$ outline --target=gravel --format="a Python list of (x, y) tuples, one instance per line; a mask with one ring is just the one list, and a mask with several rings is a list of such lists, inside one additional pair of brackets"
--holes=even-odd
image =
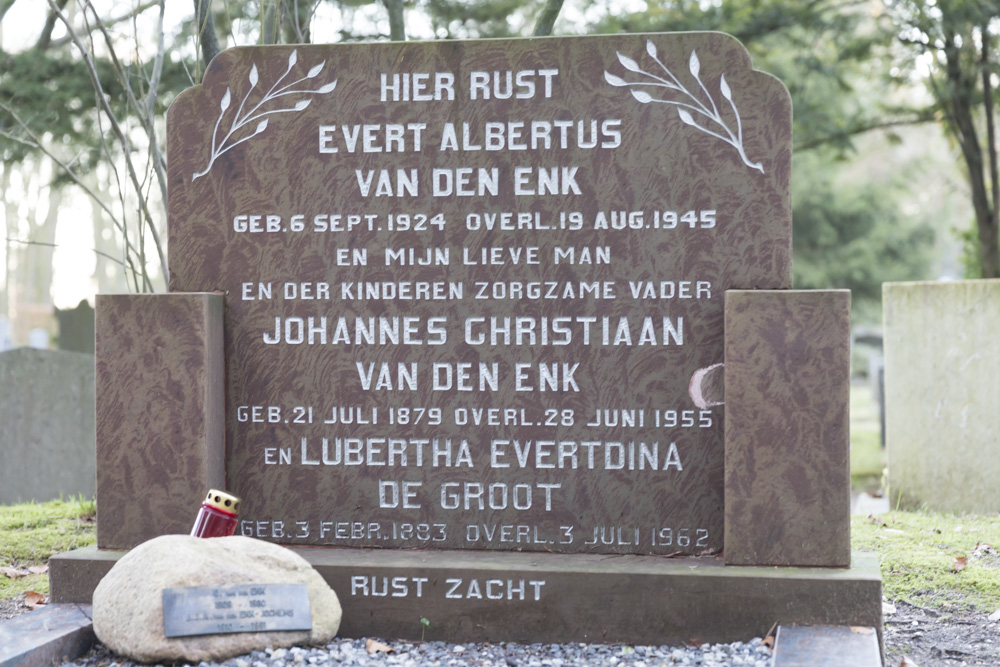
[[(664, 665), (720, 666), (737, 665), (764, 667), (770, 664), (771, 652), (759, 637), (746, 642), (736, 642), (729, 644), (705, 644), (695, 647), (600, 645), (580, 643), (564, 644), (464, 643), (389, 641), (357, 639), (336, 640), (322, 648), (295, 647), (288, 649), (269, 649), (233, 658), (223, 662), (201, 662), (191, 667), (305, 667), (313, 665), (364, 666), (479, 666), (556, 667), (582, 665), (594, 665), (648, 667)], [(64, 662), (62, 667), (142, 667), (112, 653), (99, 644), (89, 655), (72, 662)], [(366, 643), (380, 641), (388, 648), (369, 653)]]
[(23, 595), (18, 599), (0, 599), (0, 622), (29, 611), (23, 604)]

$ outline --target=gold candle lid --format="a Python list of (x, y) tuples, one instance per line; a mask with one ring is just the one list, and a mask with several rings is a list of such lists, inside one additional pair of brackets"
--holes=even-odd
[(205, 504), (231, 514), (238, 514), (240, 500), (238, 497), (216, 489), (212, 489), (208, 492)]

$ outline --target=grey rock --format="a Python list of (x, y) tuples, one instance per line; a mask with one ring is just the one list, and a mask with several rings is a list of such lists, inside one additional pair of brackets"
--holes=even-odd
[[(240, 536), (205, 539), (179, 535), (169, 535), (152, 539), (140, 545), (121, 558), (99, 584), (93, 595), (93, 622), (96, 636), (110, 649), (133, 660), (147, 662), (182, 660), (193, 662), (220, 660), (266, 648), (294, 646), (298, 644), (324, 644), (332, 640), (339, 628), (342, 612), (337, 595), (306, 561), (291, 551), (275, 544)], [(308, 587), (313, 627), (311, 631), (292, 631), (227, 634), (166, 638), (164, 634), (162, 595), (163, 588), (275, 583), (303, 583)]]

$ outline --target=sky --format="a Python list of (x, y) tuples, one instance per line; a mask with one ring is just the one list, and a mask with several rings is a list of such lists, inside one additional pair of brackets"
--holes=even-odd
[[(92, 276), (95, 266), (92, 223), (89, 214), (91, 206), (86, 196), (76, 188), (69, 188), (58, 219), (52, 293), (54, 305), (60, 308), (74, 307), (82, 299), (93, 301), (96, 283)], [(48, 5), (44, 0), (19, 0), (14, 3), (0, 26), (0, 45), (6, 51), (15, 52), (28, 48), (37, 40), (45, 21)], [(323, 4), (313, 22), (314, 40), (318, 42), (336, 40), (341, 24), (340, 17), (332, 7)], [(6, 221), (0, 207), (0, 222), (8, 239), (9, 252), (0, 251), (0, 288), (5, 289), (8, 270), (5, 259), (25, 236), (18, 230), (13, 228), (17, 221)], [(191, 1), (170, 0), (166, 3), (164, 22), (168, 34), (192, 15), (193, 9)], [(124, 12), (135, 1), (94, 0), (94, 5), (102, 16), (116, 16)], [(143, 12), (136, 27), (140, 34), (148, 35), (146, 43), (154, 44), (156, 9)], [(379, 20), (383, 11), (380, 4), (372, 4), (356, 13), (357, 26), (363, 28), (371, 16)], [(408, 20), (408, 28), (416, 37), (430, 37), (430, 27), (417, 20)], [(3, 196), (24, 198), (26, 193), (15, 185)], [(66, 35), (65, 29), (58, 22), (52, 36), (57, 39)], [(0, 297), (0, 317), (4, 317), (7, 300)], [(243, 43), (250, 43), (253, 38), (249, 37)], [(414, 15), (407, 19), (419, 19)]]
[[(82, 299), (92, 299), (97, 286), (92, 276), (95, 266), (92, 225), (89, 217), (90, 203), (76, 187), (65, 196), (57, 227), (54, 280), (52, 294), (55, 305), (61, 308), (73, 307)], [(48, 3), (44, 0), (17, 0), (3, 19), (0, 46), (9, 53), (29, 48), (37, 39), (46, 18)], [(338, 9), (323, 2), (312, 22), (314, 42), (336, 41), (343, 22)], [(376, 1), (359, 7), (354, 15), (355, 27), (367, 31), (377, 23), (381, 32), (388, 32), (383, 6)], [(192, 1), (170, 0), (165, 5), (164, 22), (168, 35), (194, 12)], [(413, 38), (426, 39), (434, 37), (429, 22), (418, 12), (406, 12), (407, 33)], [(580, 3), (570, 0), (564, 4), (557, 29), (579, 24), (586, 18)], [(144, 11), (135, 27), (142, 36), (138, 43), (154, 44), (156, 9)], [(92, 0), (101, 16), (118, 16), (139, 0)], [(622, 0), (614, 4), (617, 11), (640, 9), (644, 3), (640, 0)], [(6, 285), (7, 269), (5, 259), (8, 253), (0, 251), (0, 286)], [(246, 25), (242, 43), (253, 43), (255, 26)], [(4, 225), (7, 237), (24, 240), (20, 232), (11, 228), (11, 221)], [(25, 197), (24, 192), (12, 187), (5, 197)], [(58, 22), (52, 36), (57, 39), (67, 34)], [(0, 317), (7, 301), (0, 297)], [(120, 30), (129, 30), (128, 22), (117, 25)], [(77, 9), (82, 3), (75, 0), (68, 7)], [(587, 12), (601, 11), (595, 6), (591, 6)], [(0, 208), (0, 222), (3, 222), (3, 212)]]
[[(67, 188), (58, 219), (52, 293), (54, 305), (59, 308), (73, 308), (84, 298), (92, 303), (97, 284), (92, 276), (95, 266), (95, 255), (93, 251), (93, 228), (90, 216), (91, 205), (86, 196), (77, 188)], [(29, 47), (36, 41), (44, 23), (48, 4), (43, 0), (18, 0), (3, 19), (0, 45), (5, 51), (16, 52)], [(166, 2), (165, 24), (177, 25), (190, 13), (191, 2)], [(120, 14), (130, 3), (96, 0), (95, 5), (100, 13)], [(0, 208), (0, 221), (4, 222), (5, 239), (27, 240), (18, 230), (11, 228), (17, 221), (6, 221)], [(6, 286), (7, 267), (5, 260), (8, 253), (0, 251), (0, 285)], [(10, 192), (4, 193), (4, 197), (24, 197), (24, 190), (15, 183)], [(139, 24), (139, 30), (152, 28), (155, 11), (147, 11), (148, 21)], [(54, 40), (66, 35), (65, 31), (58, 22), (53, 34)], [(6, 300), (0, 300), (0, 318), (6, 314), (2, 310)], [(18, 241), (7, 240), (12, 252)]]

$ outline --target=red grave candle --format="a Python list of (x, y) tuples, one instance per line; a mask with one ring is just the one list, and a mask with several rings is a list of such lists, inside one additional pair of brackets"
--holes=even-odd
[(190, 534), (192, 536), (205, 538), (231, 536), (235, 532), (240, 501), (237, 497), (212, 488), (208, 493), (199, 510), (193, 527)]

